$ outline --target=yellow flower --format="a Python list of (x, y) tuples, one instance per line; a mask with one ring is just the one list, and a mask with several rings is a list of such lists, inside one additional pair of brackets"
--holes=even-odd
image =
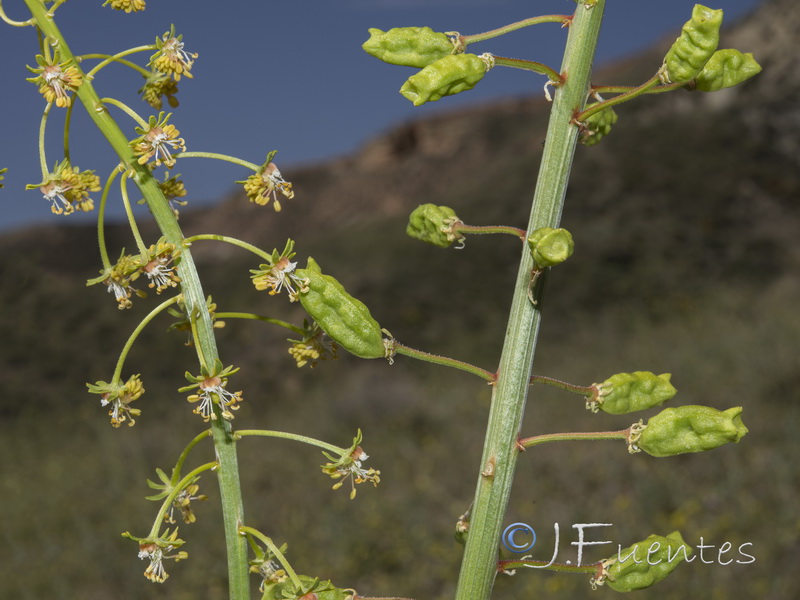
[(56, 214), (70, 214), (76, 211), (88, 212), (94, 209), (93, 201), (89, 196), (89, 192), (95, 192), (100, 190), (100, 178), (91, 171), (80, 171), (78, 167), (72, 167), (66, 159), (60, 163), (56, 164), (52, 172), (47, 174), (43, 182), (26, 186), (26, 189), (39, 188), (45, 199), (51, 202), (51, 211)]
[(247, 178), (247, 180), (236, 182), (244, 184), (244, 188), (247, 195), (251, 202), (264, 206), (272, 199), (274, 208), (277, 213), (281, 210), (281, 206), (278, 200), (277, 193), (279, 192), (288, 199), (292, 199), (294, 195), (291, 182), (284, 180), (280, 171), (275, 164), (271, 162), (267, 162), (257, 173)]
[(155, 288), (157, 294), (170, 287), (176, 287), (181, 281), (180, 277), (175, 273), (174, 267), (170, 264), (180, 256), (180, 250), (176, 246), (163, 238), (149, 248), (147, 255), (142, 257), (143, 266), (142, 270), (147, 277), (149, 281), (148, 287)]
[(36, 68), (27, 66), (28, 70), (38, 75), (26, 80), (38, 85), (39, 91), (48, 103), (54, 103), (59, 107), (69, 107), (71, 102), (70, 92), (75, 92), (82, 83), (82, 74), (76, 67), (68, 62), (59, 62), (59, 55), (56, 51), (50, 63), (41, 55), (36, 55), (36, 61), (40, 67)]
[(162, 97), (166, 96), (168, 102), (171, 108), (175, 108), (180, 104), (175, 96), (178, 92), (178, 88), (177, 83), (166, 74), (159, 71), (153, 71), (147, 78), (145, 84), (138, 92), (149, 105), (158, 110), (162, 108), (163, 104)]
[(107, 383), (103, 381), (99, 381), (94, 384), (87, 384), (89, 393), (101, 394), (101, 406), (111, 406), (108, 413), (111, 418), (111, 425), (116, 428), (120, 427), (127, 420), (130, 427), (136, 423), (133, 417), (140, 415), (142, 410), (131, 408), (130, 404), (142, 396), (145, 390), (138, 374), (131, 376), (125, 384), (113, 383)]
[(354, 499), (356, 495), (356, 485), (366, 482), (370, 482), (376, 487), (380, 481), (380, 471), (372, 468), (366, 470), (361, 464), (369, 458), (360, 445), (362, 437), (360, 429), (354, 439), (353, 444), (349, 449), (345, 449), (339, 457), (335, 457), (323, 451), (323, 454), (332, 462), (322, 465), (322, 471), (334, 479), (342, 479), (334, 485), (332, 489), (338, 489), (349, 479), (351, 486), (350, 500)]
[(146, 0), (107, 0), (102, 6), (110, 5), (112, 9), (128, 13), (141, 11), (145, 9)]
[(172, 25), (169, 31), (164, 33), (161, 38), (156, 38), (156, 46), (158, 50), (154, 55), (152, 55), (148, 64), (153, 69), (172, 76), (175, 81), (179, 81), (181, 76), (192, 77), (190, 70), (194, 61), (199, 56), (195, 53), (189, 53), (184, 50), (184, 44), (182, 41), (182, 35), (175, 35), (174, 25)]
[(169, 168), (175, 165), (175, 160), (170, 151), (186, 151), (185, 140), (179, 137), (179, 132), (175, 126), (167, 123), (171, 115), (160, 112), (158, 117), (150, 116), (147, 128), (135, 128), (140, 135), (129, 143), (138, 158), (138, 163), (144, 165), (152, 158), (154, 159), (153, 166), (158, 166), (163, 163)]

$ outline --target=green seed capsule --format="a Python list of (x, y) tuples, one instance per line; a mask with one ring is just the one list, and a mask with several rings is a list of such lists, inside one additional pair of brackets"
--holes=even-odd
[(452, 95), (471, 89), (483, 78), (487, 70), (487, 65), (482, 58), (473, 54), (457, 54), (443, 57), (428, 65), (407, 80), (400, 89), (400, 93), (412, 102), (416, 107), (428, 102), (435, 101), (445, 96)]
[(533, 259), (536, 264), (537, 268), (544, 268), (553, 266), (562, 262), (571, 256), (574, 250), (574, 244), (572, 236), (566, 229), (556, 229), (548, 227), (542, 227), (532, 232), (527, 241), (531, 251)]
[(744, 54), (734, 49), (717, 50), (705, 65), (702, 70), (695, 78), (694, 89), (707, 92), (711, 92), (737, 85), (756, 75), (761, 71), (761, 67), (751, 53)]
[(302, 587), (298, 589), (291, 579), (287, 578), (281, 581), (271, 581), (263, 584), (261, 600), (311, 599), (320, 600), (346, 600), (354, 598), (355, 594), (354, 590), (337, 588), (329, 581), (321, 581), (317, 578), (299, 574), (298, 578)]
[(423, 204), (413, 211), (410, 216), (406, 232), (410, 237), (444, 248), (449, 247), (455, 240), (463, 240), (463, 237), (450, 231), (453, 224), (460, 222), (454, 210), (446, 206), (439, 206), (432, 204)]
[(361, 46), (366, 52), (385, 62), (392, 64), (422, 68), (441, 58), (453, 54), (456, 49), (452, 39), (446, 34), (434, 31), (429, 27), (401, 27), (391, 29), (385, 32), (376, 28), (369, 28), (370, 38)]
[(601, 410), (609, 414), (623, 414), (648, 409), (659, 405), (675, 396), (677, 391), (670, 382), (671, 373), (656, 375), (651, 372), (638, 371), (631, 373), (622, 373), (616, 374), (600, 384), (596, 384), (597, 394), (587, 402), (587, 407), (594, 412)]
[(322, 274), (320, 266), (309, 256), (307, 269), (296, 269), (297, 277), (307, 281), (307, 291), (300, 291), (298, 295), (299, 301), (308, 313), (331, 338), (346, 350), (362, 358), (381, 358), (386, 355), (380, 326), (371, 315), (369, 309), (361, 302), (347, 293), (341, 283), (331, 276)]
[(663, 457), (709, 450), (730, 442), (737, 443), (749, 431), (740, 418), (742, 407), (736, 407), (721, 411), (706, 406), (688, 405), (664, 410), (649, 420), (637, 440), (631, 440), (634, 445), (652, 456)]
[(666, 536), (651, 535), (646, 539), (623, 550), (619, 550), (616, 556), (604, 562), (604, 572), (596, 584), (605, 585), (618, 592), (628, 592), (646, 588), (662, 580), (674, 570), (680, 562), (692, 555), (692, 550), (677, 530)]
[(698, 75), (714, 53), (719, 42), (719, 31), (723, 17), (723, 11), (711, 9), (702, 5), (698, 4), (693, 7), (692, 18), (684, 24), (681, 34), (670, 48), (665, 57), (662, 77), (666, 83), (678, 83), (687, 82), (693, 79)]
[[(609, 133), (612, 127), (619, 118), (611, 106), (590, 116), (583, 121), (579, 138), (579, 142), (587, 146), (592, 146), (598, 144), (603, 137)], [(590, 108), (595, 105), (591, 105), (586, 108)]]

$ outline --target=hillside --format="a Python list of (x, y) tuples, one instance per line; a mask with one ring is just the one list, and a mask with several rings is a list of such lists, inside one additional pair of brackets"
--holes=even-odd
[[(586, 385), (620, 371), (672, 372), (677, 404), (742, 405), (750, 434), (736, 447), (669, 460), (630, 457), (613, 443), (545, 447), (523, 457), (507, 522), (533, 522), (546, 538), (555, 520), (568, 533), (573, 522), (614, 522), (613, 539), (627, 542), (680, 528), (687, 540), (752, 545), (757, 561), (750, 565), (693, 564), (637, 598), (797, 598), (800, 588), (791, 567), (798, 540), (796, 498), (800, 475), (798, 339), (800, 195), (800, 72), (795, 63), (800, 11), (792, 1), (772, 0), (745, 22), (728, 30), (721, 45), (752, 50), (765, 70), (744, 86), (712, 95), (684, 92), (651, 97), (619, 109), (619, 123), (599, 147), (578, 149), (563, 222), (576, 238), (576, 254), (549, 277), (536, 372)], [(177, 389), (196, 360), (181, 334), (164, 334), (168, 320), (156, 321), (137, 342), (125, 371), (142, 374), (147, 390), (136, 427), (114, 430), (83, 382), (109, 379), (121, 344), (155, 302), (152, 297), (121, 313), (105, 291), (83, 285), (99, 268), (94, 230), (86, 227), (42, 227), (0, 237), (0, 340), (5, 373), (0, 418), (5, 546), (14, 550), (0, 564), (0, 598), (221, 598), (225, 569), (220, 558), (217, 493), (210, 477), (203, 482), (210, 501), (198, 507), (199, 524), (181, 528), (191, 559), (172, 568), (169, 583), (158, 588), (143, 579), (135, 549), (119, 532), (144, 533), (154, 513), (144, 482), (157, 466), (166, 469), (202, 425)], [(363, 594), (436, 600), (451, 597), (460, 554), (451, 530), (471, 499), (488, 405), (487, 387), (466, 375), (399, 358), (395, 365), (346, 357), (299, 370), (286, 352), (285, 332), (229, 319), (219, 338), (224, 362), (243, 367), (235, 383), (246, 391), (238, 426), (290, 430), (346, 444), (358, 427), (383, 482), (351, 502), (319, 473), (320, 454), (279, 442), (246, 441), (241, 448), (248, 513), (277, 540), (288, 543), (299, 568), (356, 588)], [(180, 215), (185, 232), (230, 234), (266, 248), (282, 248), (288, 235), (297, 241), (298, 258), (314, 257), (370, 307), (380, 324), (409, 345), (495, 368), (520, 249), (514, 239), (471, 238), (460, 252), (424, 245), (404, 236), (407, 214), (421, 202), (451, 205), (466, 223), (524, 225), (538, 167), (549, 105), (537, 95), (405, 123), (373, 140), (354, 155), (289, 173), (297, 194), (277, 215), (234, 194), (214, 207)], [(302, 321), (298, 308), (254, 291), (247, 272), (259, 263), (233, 247), (198, 242), (193, 249), (208, 293), (226, 311), (251, 311)], [(597, 419), (564, 393), (536, 390), (525, 416), (529, 433), (627, 427), (630, 417)], [(522, 573), (498, 580), (496, 598), (536, 597), (585, 598), (590, 591), (584, 578)], [(599, 73), (599, 83), (636, 84), (653, 73), (670, 42), (666, 40), (651, 51)], [(133, 243), (120, 227), (111, 227), (112, 254)]]

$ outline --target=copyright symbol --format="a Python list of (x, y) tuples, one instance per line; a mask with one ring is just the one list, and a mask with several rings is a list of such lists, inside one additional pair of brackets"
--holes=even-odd
[[(521, 553), (526, 552), (532, 548), (536, 542), (536, 535), (535, 531), (530, 525), (523, 523), (514, 523), (506, 528), (503, 532), (501, 540), (506, 549), (512, 552)], [(520, 544), (515, 540), (515, 536), (521, 532), (531, 537), (530, 541), (526, 543)]]

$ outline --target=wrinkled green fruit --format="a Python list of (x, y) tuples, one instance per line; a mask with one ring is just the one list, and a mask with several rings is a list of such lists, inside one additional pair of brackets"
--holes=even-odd
[(690, 81), (698, 75), (714, 53), (719, 43), (719, 31), (723, 18), (723, 11), (711, 9), (702, 5), (698, 4), (693, 7), (692, 18), (684, 24), (681, 34), (674, 43), (667, 53), (664, 60), (664, 78), (667, 83), (682, 83)]
[(692, 548), (685, 543), (681, 535), (677, 530), (666, 536), (651, 535), (645, 540), (618, 552), (612, 565), (608, 567), (603, 583), (612, 589), (619, 592), (628, 592), (646, 588), (662, 580), (674, 570), (678, 564), (692, 554)]
[(744, 54), (734, 49), (717, 50), (705, 65), (702, 70), (695, 78), (694, 89), (707, 92), (711, 92), (737, 85), (758, 74), (762, 69), (751, 53)]
[(385, 62), (392, 64), (422, 68), (439, 59), (454, 53), (455, 47), (450, 37), (443, 33), (433, 31), (430, 27), (401, 27), (391, 29), (385, 32), (376, 28), (369, 28), (370, 38), (361, 46), (366, 52)]
[(640, 449), (653, 456), (663, 457), (709, 450), (730, 442), (737, 443), (748, 431), (741, 418), (742, 407), (735, 407), (722, 411), (707, 406), (688, 405), (679, 407), (666, 409), (649, 419), (638, 440), (634, 442)]
[[(353, 590), (336, 588), (330, 581), (324, 581), (304, 575), (297, 575), (302, 585), (302, 590), (297, 590), (291, 579), (280, 582), (265, 583), (262, 600), (294, 600), (298, 598), (314, 598), (318, 600), (351, 600), (355, 597)], [(307, 594), (316, 594), (314, 596)]]
[(487, 68), (486, 64), (479, 56), (472, 54), (457, 54), (443, 57), (428, 65), (407, 80), (400, 89), (400, 93), (417, 107), (427, 102), (435, 101), (445, 96), (453, 95), (473, 88), (485, 75)]
[(430, 203), (421, 205), (411, 213), (406, 232), (410, 237), (444, 248), (449, 247), (459, 236), (449, 232), (449, 224), (458, 221), (455, 211), (447, 206), (438, 206)]
[(296, 274), (307, 282), (308, 291), (298, 293), (299, 301), (308, 313), (326, 334), (347, 351), (361, 358), (381, 358), (385, 356), (385, 350), (381, 328), (368, 309), (363, 303), (347, 293), (341, 283), (331, 276), (322, 274), (320, 266), (309, 256), (307, 269), (296, 269)]
[(533, 259), (539, 269), (553, 266), (562, 263), (573, 254), (574, 248), (574, 242), (571, 234), (565, 229), (556, 229), (548, 227), (542, 227), (532, 232), (527, 241), (532, 254)]
[[(598, 143), (610, 132), (612, 127), (618, 121), (618, 116), (611, 106), (592, 115), (583, 121), (580, 135), (579, 142), (587, 146), (592, 146)], [(589, 105), (587, 109), (592, 107), (594, 105)]]
[(659, 405), (675, 396), (677, 391), (670, 382), (671, 374), (656, 375), (651, 372), (638, 371), (631, 373), (620, 373), (614, 375), (598, 386), (601, 392), (595, 403), (597, 407), (589, 406), (595, 410), (598, 409), (609, 414), (625, 414), (651, 408)]

